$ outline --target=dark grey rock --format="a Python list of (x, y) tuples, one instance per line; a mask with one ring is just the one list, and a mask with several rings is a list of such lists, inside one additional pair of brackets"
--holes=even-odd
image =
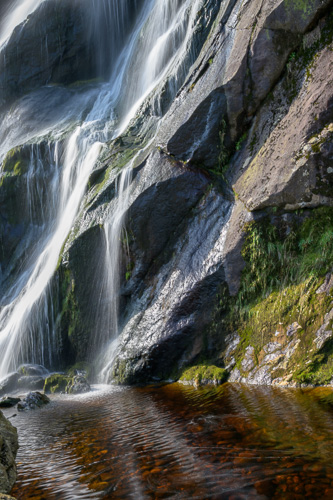
[(22, 400), (19, 398), (12, 397), (8, 396), (6, 396), (0, 399), (0, 408), (9, 408), (14, 406)]
[(5, 378), (0, 381), (0, 395), (3, 395), (10, 392), (14, 391), (17, 387), (17, 383), (20, 376), (17, 372), (15, 372), (10, 374)]
[(23, 411), (30, 410), (42, 407), (50, 402), (50, 400), (46, 395), (39, 392), (30, 392), (22, 401), (18, 403), (17, 407), (18, 411)]

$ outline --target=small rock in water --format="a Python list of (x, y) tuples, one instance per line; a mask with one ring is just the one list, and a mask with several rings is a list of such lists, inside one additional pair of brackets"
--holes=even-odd
[(0, 408), (9, 408), (14, 406), (22, 400), (19, 398), (12, 397), (8, 396), (6, 396), (0, 399)]
[(71, 383), (67, 386), (66, 391), (67, 393), (72, 394), (77, 394), (89, 392), (91, 388), (89, 384), (85, 378), (81, 375), (75, 375), (73, 378)]
[(35, 409), (44, 405), (50, 402), (50, 400), (46, 395), (39, 392), (30, 392), (23, 401), (19, 402), (17, 406), (18, 411), (23, 411), (33, 409)]

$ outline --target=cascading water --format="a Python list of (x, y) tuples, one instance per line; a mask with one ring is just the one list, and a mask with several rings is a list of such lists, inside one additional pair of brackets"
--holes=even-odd
[[(42, 225), (40, 241), (26, 258), (26, 264), (19, 278), (10, 289), (0, 311), (0, 350), (1, 354), (0, 377), (4, 376), (22, 362), (37, 362), (52, 366), (54, 352), (57, 348), (53, 325), (56, 312), (52, 312), (52, 297), (50, 282), (58, 263), (60, 253), (73, 224), (85, 192), (89, 176), (96, 163), (104, 143), (122, 133), (143, 101), (166, 75), (171, 72), (178, 75), (194, 18), (201, 1), (159, 0), (149, 0), (134, 2), (138, 13), (129, 34), (126, 20), (132, 4), (121, 0), (100, 0), (96, 9), (91, 11), (98, 18), (104, 12), (108, 20), (108, 29), (113, 30), (112, 41), (121, 40), (122, 46), (117, 46), (118, 58), (110, 47), (105, 48), (112, 60), (111, 75), (107, 83), (100, 86), (99, 94), (85, 119), (65, 141), (61, 138), (56, 141), (51, 165), (54, 169), (50, 191), (52, 195), (50, 213)], [(131, 164), (121, 175), (117, 192), (116, 209), (105, 224), (106, 244), (106, 285), (109, 289), (110, 304), (108, 308), (107, 339), (114, 339), (118, 333), (118, 303), (117, 298), (119, 278), (120, 237), (128, 203), (132, 169)], [(36, 8), (40, 2), (20, 1), (15, 6), (23, 17)], [(13, 9), (2, 29), (0, 40), (6, 41), (13, 27)], [(102, 35), (98, 41), (105, 43)]]
[[(118, 319), (119, 303), (120, 273), (121, 245), (122, 235), (126, 245), (127, 236), (124, 226), (125, 216), (129, 205), (130, 187), (132, 179), (132, 161), (128, 167), (124, 168), (116, 182), (116, 209), (109, 218), (104, 226), (105, 252), (105, 260), (103, 264), (103, 276), (100, 293), (101, 297), (106, 296), (108, 299), (103, 308), (103, 300), (99, 305), (96, 323), (98, 344), (102, 349), (102, 355), (99, 356), (98, 364), (99, 368), (97, 371), (101, 370), (100, 378), (103, 383), (106, 379), (106, 369), (112, 357), (119, 331)], [(110, 332), (112, 333), (112, 340), (109, 346)], [(103, 318), (101, 322), (97, 319)]]

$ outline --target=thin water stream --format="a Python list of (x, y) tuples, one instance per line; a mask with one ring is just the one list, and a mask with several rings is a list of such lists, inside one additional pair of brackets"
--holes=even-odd
[[(181, 499), (302, 499), (306, 498), (331, 499), (333, 490), (333, 393), (331, 389), (295, 390), (266, 387), (247, 387), (235, 384), (200, 389), (174, 384), (163, 387), (125, 388), (102, 386), (92, 393), (82, 396), (53, 396), (52, 403), (42, 409), (18, 414), (10, 420), (18, 427), (20, 442), (18, 457), (18, 480), (12, 492), (18, 499), (50, 500), (103, 498), (140, 499), (166, 498)], [(14, 409), (5, 411), (8, 416), (14, 413)]]

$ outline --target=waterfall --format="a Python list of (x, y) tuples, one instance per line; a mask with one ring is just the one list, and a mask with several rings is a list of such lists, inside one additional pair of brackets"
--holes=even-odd
[[(116, 180), (116, 208), (107, 221), (104, 226), (105, 253), (103, 267), (103, 277), (100, 294), (101, 298), (106, 296), (108, 300), (105, 305), (101, 299), (98, 309), (96, 324), (97, 329), (96, 336), (98, 340), (97, 344), (100, 348), (102, 353), (98, 357), (98, 371), (102, 371), (99, 376), (102, 382), (106, 382), (106, 372), (115, 347), (119, 332), (118, 316), (119, 308), (120, 271), (121, 259), (121, 247), (126, 246), (128, 251), (127, 235), (124, 225), (127, 210), (128, 210), (130, 198), (130, 187), (132, 180), (132, 168), (133, 160), (129, 165), (123, 169), (120, 175)], [(111, 344), (110, 341), (110, 331), (111, 333)]]
[[(130, 2), (123, 0), (93, 0), (93, 24), (97, 30), (102, 14), (107, 18), (106, 31), (112, 31), (112, 38), (107, 38), (116, 48), (104, 47), (110, 59), (110, 75), (107, 83), (101, 85), (99, 93), (85, 120), (65, 139), (59, 139), (54, 148), (52, 163), (54, 173), (52, 180), (51, 212), (44, 222), (41, 240), (37, 247), (31, 252), (21, 276), (10, 290), (0, 312), (0, 350), (1, 354), (0, 377), (4, 376), (22, 362), (34, 362), (52, 365), (52, 353), (57, 349), (52, 316), (52, 294), (50, 288), (51, 279), (56, 269), (61, 251), (73, 225), (86, 190), (89, 177), (106, 142), (123, 132), (144, 100), (168, 73), (181, 65), (182, 56), (186, 49), (192, 22), (201, 0), (146, 0)], [(131, 163), (120, 174), (117, 187), (116, 209), (105, 224), (106, 257), (105, 262), (106, 279), (103, 286), (108, 287), (110, 300), (107, 315), (107, 335), (110, 341), (118, 336), (118, 306), (120, 238), (128, 204), (132, 169)], [(41, 1), (17, 1), (2, 25), (1, 40), (7, 40), (13, 28), (14, 13), (19, 12), (17, 22), (24, 21), (26, 15), (38, 7)], [(129, 5), (135, 5), (136, 15), (130, 30), (126, 18), (129, 14)], [(105, 31), (100, 36), (100, 43), (105, 43)], [(101, 65), (104, 60), (96, 53)]]

